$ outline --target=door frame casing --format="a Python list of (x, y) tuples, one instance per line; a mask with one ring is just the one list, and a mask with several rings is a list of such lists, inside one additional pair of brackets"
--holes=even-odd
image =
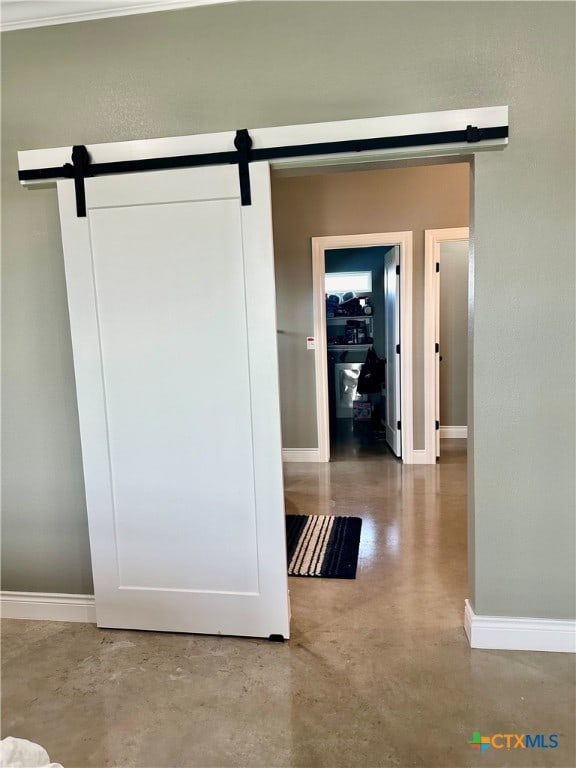
[[(438, 354), (435, 345), (440, 342), (438, 336), (439, 300), (439, 285), (441, 272), (436, 272), (435, 264), (440, 262), (440, 251), (442, 243), (470, 239), (470, 227), (460, 227), (458, 228), (431, 229), (425, 230), (424, 275), (424, 388), (425, 398), (424, 407), (425, 429), (425, 449), (426, 463), (434, 464), (437, 458), (436, 439), (436, 402), (439, 395), (439, 383), (436, 378), (436, 358)], [(469, 313), (471, 310), (471, 299), (469, 298)], [(474, 295), (469, 290), (469, 297)], [(469, 273), (469, 283), (471, 278)]]
[(414, 455), (413, 440), (413, 391), (412, 308), (413, 231), (312, 237), (313, 309), (314, 313), (315, 363), (315, 396), (317, 416), (318, 446), (318, 462), (329, 462), (330, 455), (328, 384), (325, 294), (325, 251), (341, 248), (400, 246), (400, 332), (401, 348), (400, 363), (401, 431), (402, 461), (407, 464), (420, 463)]

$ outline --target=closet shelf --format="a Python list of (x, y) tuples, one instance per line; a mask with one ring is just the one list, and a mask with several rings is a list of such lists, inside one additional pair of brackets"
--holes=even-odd
[(372, 347), (372, 344), (346, 344), (340, 345), (328, 344), (326, 349), (330, 350), (345, 351), (343, 350), (351, 351), (349, 350), (358, 351), (366, 351)]

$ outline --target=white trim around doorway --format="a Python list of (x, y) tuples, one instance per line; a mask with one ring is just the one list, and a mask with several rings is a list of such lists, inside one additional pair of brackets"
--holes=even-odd
[[(434, 265), (440, 262), (440, 250), (442, 242), (470, 239), (470, 231), (468, 227), (425, 230), (424, 279), (424, 385), (425, 451), (427, 464), (435, 464), (437, 455), (436, 446), (436, 407), (439, 396), (436, 379), (436, 361), (437, 323), (439, 308), (439, 277)], [(467, 437), (467, 427), (440, 427), (440, 437)], [(457, 435), (447, 430), (460, 430)], [(461, 433), (466, 429), (466, 434)]]
[(330, 456), (329, 418), (325, 298), (324, 283), (326, 250), (341, 248), (384, 246), (400, 246), (400, 335), (403, 352), (401, 356), (401, 423), (402, 459), (405, 464), (421, 463), (421, 456), (414, 456), (413, 441), (413, 371), (412, 348), (412, 282), (413, 260), (413, 236), (411, 231), (328, 236), (312, 238), (312, 256), (315, 356), (316, 400), (319, 462), (329, 462)]

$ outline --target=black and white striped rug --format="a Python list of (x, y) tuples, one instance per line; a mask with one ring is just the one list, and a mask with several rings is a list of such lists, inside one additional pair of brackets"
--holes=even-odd
[(301, 576), (354, 579), (356, 575), (362, 519), (357, 517), (318, 515), (286, 515), (288, 576)]

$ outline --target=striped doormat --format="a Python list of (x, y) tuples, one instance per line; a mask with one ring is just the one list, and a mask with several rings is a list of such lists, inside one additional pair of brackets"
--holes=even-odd
[(332, 578), (354, 579), (356, 575), (362, 519), (357, 517), (318, 515), (286, 515), (288, 576), (302, 576)]

